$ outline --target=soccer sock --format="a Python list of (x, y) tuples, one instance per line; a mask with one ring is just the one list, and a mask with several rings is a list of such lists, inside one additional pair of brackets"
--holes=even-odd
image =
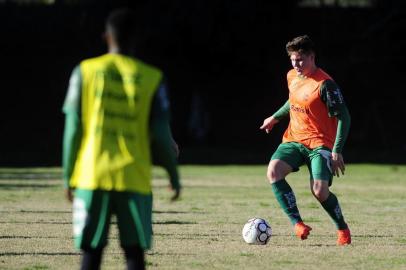
[(145, 269), (144, 252), (140, 247), (136, 246), (132, 246), (130, 247), (123, 247), (125, 254), (126, 259), (127, 267), (128, 270), (143, 270)]
[(287, 181), (284, 179), (278, 181), (271, 184), (272, 186), (273, 194), (274, 192), (276, 198), (284, 212), (286, 213), (289, 218), (292, 225), (294, 225), (299, 222), (302, 222), (297, 205), (296, 204), (296, 199), (294, 193), (291, 188)]
[(98, 249), (86, 248), (87, 249), (83, 249), (83, 257), (82, 259), (81, 270), (99, 270), (100, 268), (102, 256), (102, 249)]
[(323, 207), (332, 219), (336, 226), (339, 230), (347, 229), (348, 227), (344, 220), (340, 206), (337, 198), (331, 191), (329, 195), (329, 196), (325, 201), (321, 202), (322, 207)]

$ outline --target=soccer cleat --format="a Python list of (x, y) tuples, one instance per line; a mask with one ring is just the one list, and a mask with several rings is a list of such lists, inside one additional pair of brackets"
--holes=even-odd
[(308, 239), (307, 238), (309, 234), (312, 229), (310, 226), (306, 225), (303, 222), (299, 222), (295, 224), (295, 234), (302, 240)]
[(337, 245), (343, 246), (341, 245), (347, 245), (351, 244), (351, 234), (349, 228), (341, 230), (339, 230), (337, 232), (338, 239), (337, 240)]

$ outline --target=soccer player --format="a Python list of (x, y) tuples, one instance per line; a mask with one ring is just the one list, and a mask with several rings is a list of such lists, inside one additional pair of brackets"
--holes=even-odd
[(109, 225), (112, 214), (116, 214), (121, 246), (123, 248), (128, 269), (145, 269), (144, 252), (151, 244), (152, 226), (151, 153), (168, 172), (173, 193), (172, 201), (180, 197), (181, 187), (177, 167), (176, 156), (177, 147), (172, 138), (169, 127), (169, 105), (162, 72), (158, 69), (132, 57), (134, 38), (134, 22), (135, 14), (129, 9), (120, 9), (112, 12), (107, 19), (105, 34), (109, 52), (99, 57), (84, 60), (74, 69), (70, 79), (69, 87), (63, 108), (65, 115), (65, 123), (63, 147), (63, 170), (67, 199), (73, 202), (73, 229), (75, 246), (83, 252), (81, 265), (82, 269), (100, 269), (103, 249), (107, 244)]
[(283, 136), (282, 142), (272, 156), (267, 171), (267, 176), (271, 184), (275, 196), (281, 207), (287, 215), (294, 226), (296, 235), (303, 240), (307, 238), (312, 228), (303, 222), (296, 204), (295, 195), (285, 178), (289, 173), (298, 171), (300, 166), (306, 164), (310, 174), (310, 187), (312, 193), (332, 219), (338, 230), (337, 245), (346, 245), (351, 243), (351, 237), (349, 227), (345, 221), (337, 198), (329, 189), (332, 183), (333, 176), (339, 176), (344, 173), (345, 167), (342, 152), (350, 127), (350, 116), (339, 87), (330, 76), (315, 64), (315, 51), (314, 44), (308, 36), (304, 35), (295, 38), (285, 46), (293, 68), (287, 73), (287, 80), (289, 91), (289, 99), (282, 107), (271, 116), (265, 119), (260, 129), (270, 132), (275, 124), (285, 117), (290, 117), (290, 122)]

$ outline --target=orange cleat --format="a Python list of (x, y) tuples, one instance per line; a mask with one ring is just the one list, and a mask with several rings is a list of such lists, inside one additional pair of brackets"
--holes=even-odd
[(302, 222), (299, 222), (295, 224), (295, 234), (302, 240), (308, 239), (307, 238), (310, 233), (310, 231), (313, 229), (310, 226), (306, 225)]
[(349, 228), (342, 230), (338, 230), (337, 233), (338, 238), (337, 241), (337, 245), (343, 246), (341, 245), (347, 245), (351, 244), (351, 234)]

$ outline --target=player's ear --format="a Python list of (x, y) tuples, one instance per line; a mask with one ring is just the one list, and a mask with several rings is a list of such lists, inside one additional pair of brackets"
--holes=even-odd
[(108, 43), (108, 36), (107, 32), (103, 32), (101, 36), (102, 40), (106, 43)]
[(314, 61), (315, 61), (315, 54), (316, 53), (312, 52), (310, 54), (311, 59)]

